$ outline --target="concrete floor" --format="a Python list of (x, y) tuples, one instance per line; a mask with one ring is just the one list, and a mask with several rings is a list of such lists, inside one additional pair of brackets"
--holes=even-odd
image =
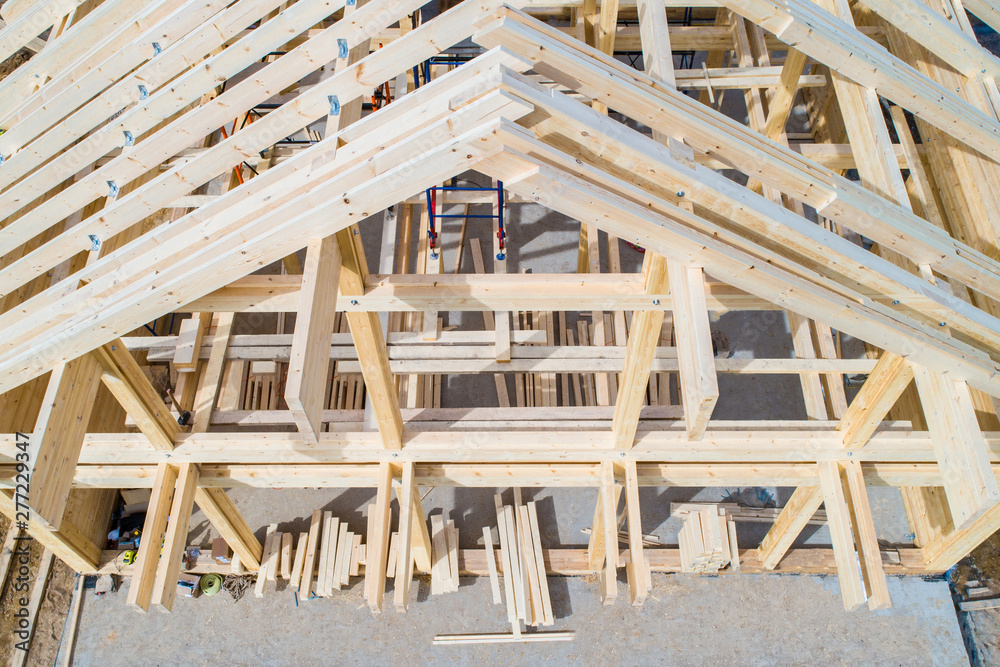
[(492, 606), (489, 583), (485, 578), (463, 578), (458, 593), (429, 597), (429, 582), (421, 581), (418, 600), (404, 616), (391, 609), (374, 618), (362, 600), (360, 579), (332, 600), (314, 600), (296, 605), (290, 591), (273, 592), (262, 599), (246, 597), (236, 604), (224, 593), (212, 598), (178, 599), (174, 613), (139, 616), (125, 606), (125, 593), (85, 598), (76, 650), (76, 665), (136, 664), (161, 665), (226, 664), (234, 665), (385, 664), (441, 663), (485, 665), (541, 663), (710, 665), (715, 664), (772, 665), (862, 664), (869, 665), (968, 665), (946, 582), (913, 578), (888, 580), (895, 607), (890, 611), (844, 613), (833, 577), (758, 575), (719, 578), (655, 574), (651, 596), (640, 610), (623, 602), (628, 588), (620, 581), (620, 601), (613, 607), (601, 607), (596, 583), (579, 578), (550, 577), (556, 630), (575, 630), (575, 641), (548, 644), (432, 646), (435, 633), (509, 632), (502, 606)]

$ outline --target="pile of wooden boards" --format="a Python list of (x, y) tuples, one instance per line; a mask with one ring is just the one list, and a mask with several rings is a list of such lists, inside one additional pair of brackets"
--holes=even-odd
[[(504, 577), (508, 617), (517, 635), (520, 631), (519, 620), (530, 626), (550, 626), (554, 623), (545, 565), (540, 538), (535, 502), (520, 503), (520, 493), (515, 493), (515, 502), (513, 506), (504, 505), (500, 494), (495, 495), (495, 503), (500, 541), (499, 568)], [(484, 537), (495, 605), (501, 602), (500, 590), (493, 550), (494, 544), (492, 534), (488, 528), (484, 528)]]
[(734, 520), (727, 513), (726, 509), (716, 504), (683, 504), (673, 508), (674, 514), (683, 518), (683, 522), (679, 535), (681, 571), (687, 573), (715, 573), (729, 565), (734, 570), (739, 570), (739, 559)]
[[(282, 533), (277, 531), (278, 524), (270, 524), (266, 533), (261, 569), (258, 575), (255, 590), (255, 597), (262, 597), (268, 582), (274, 582), (279, 578), (287, 580), (291, 589), (295, 590), (303, 598), (332, 596), (334, 590), (340, 590), (349, 583), (349, 576), (358, 576), (363, 558), (362, 535), (351, 532), (347, 522), (333, 516), (331, 511), (315, 510), (312, 514), (309, 531), (300, 533), (293, 559), (292, 554), (293, 533)], [(233, 569), (238, 572), (239, 564), (238, 559), (234, 558)]]

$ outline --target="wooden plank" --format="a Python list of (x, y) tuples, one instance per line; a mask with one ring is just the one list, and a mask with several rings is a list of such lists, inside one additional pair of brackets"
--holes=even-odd
[(837, 575), (844, 606), (847, 611), (853, 611), (866, 601), (866, 594), (853, 539), (851, 515), (847, 505), (839, 470), (839, 465), (835, 460), (819, 463), (820, 487), (827, 515), (837, 568)]
[(156, 476), (143, 527), (143, 534), (147, 538), (140, 541), (136, 559), (136, 569), (132, 576), (127, 599), (127, 605), (143, 612), (148, 611), (160, 558), (161, 537), (166, 529), (167, 522), (178, 474), (178, 468), (165, 463), (159, 463), (156, 470)]
[(239, 555), (241, 564), (248, 570), (255, 571), (260, 569), (263, 547), (224, 489), (214, 488), (198, 488), (195, 495), (195, 502), (234, 553)]
[[(534, 562), (537, 569), (541, 596), (542, 618), (542, 625), (551, 626), (554, 622), (553, 612), (540, 538), (540, 533), (535, 502), (529, 502), (526, 509), (528, 518), (532, 546), (534, 553)], [(495, 602), (499, 603), (499, 589), (498, 586), (494, 596)], [(491, 556), (490, 549), (487, 555)]]
[(182, 462), (178, 467), (173, 499), (170, 509), (170, 518), (164, 535), (163, 548), (156, 572), (150, 604), (164, 612), (172, 612), (177, 585), (182, 563), (182, 555), (186, 547), (189, 524), (199, 477), (199, 471), (196, 464)]
[(948, 379), (923, 367), (914, 365), (914, 378), (931, 435), (936, 457), (941, 468), (949, 506), (957, 529), (961, 530), (970, 526), (1000, 503), (1000, 490), (990, 467), (986, 446), (979, 424), (968, 386), (963, 382)]
[(292, 351), (285, 388), (285, 399), (300, 431), (310, 437), (315, 442), (321, 427), (325, 382), (330, 361), (330, 348), (328, 344), (336, 311), (337, 293), (341, 262), (340, 250), (334, 237), (310, 240), (307, 247), (300, 294), (300, 302), (292, 342)]
[[(397, 562), (395, 566), (394, 591), (394, 605), (398, 612), (406, 613), (409, 605), (414, 565), (413, 538), (415, 533), (420, 533), (419, 527), (415, 530), (414, 520), (416, 519), (423, 523), (426, 531), (426, 523), (423, 517), (422, 508), (419, 504), (413, 502), (416, 493), (415, 478), (415, 465), (411, 460), (401, 465), (401, 487), (398, 493), (399, 504), (398, 545)], [(420, 517), (416, 517), (419, 510)]]
[(500, 494), (494, 495), (500, 545), (501, 567), (503, 571), (503, 580), (508, 622), (510, 623), (514, 634), (519, 636), (521, 631), (518, 619), (517, 602), (517, 587), (515, 583), (515, 570), (511, 550), (513, 548), (511, 536), (508, 535), (504, 508)]
[(365, 579), (372, 582), (368, 588), (368, 607), (374, 613), (381, 613), (384, 607), (383, 598), (384, 596), (390, 533), (390, 507), (393, 475), (391, 465), (387, 462), (379, 463), (378, 479), (374, 512), (371, 516), (373, 531), (369, 531), (366, 560)]
[(267, 559), (266, 579), (269, 583), (276, 581), (277, 577), (283, 533), (276, 530), (278, 524), (271, 524), (275, 526), (275, 531), (273, 535), (270, 553)]
[(293, 533), (282, 533), (282, 539), (280, 561), (280, 576), (287, 581), (291, 579), (292, 559), (292, 553)]
[(328, 565), (330, 557), (330, 544), (332, 535), (334, 530), (339, 530), (339, 526), (335, 529), (333, 525), (333, 520), (332, 511), (327, 510), (323, 512), (322, 527), (322, 533), (319, 543), (319, 549), (318, 570), (316, 586), (316, 594), (320, 597), (327, 597), (328, 593), (327, 580)]
[(449, 520), (445, 527), (445, 532), (448, 554), (447, 562), (448, 566), (450, 587), (448, 592), (457, 592), (459, 587), (458, 548), (458, 532), (455, 526), (454, 520)]
[(823, 496), (818, 486), (798, 486), (786, 503), (774, 524), (766, 535), (757, 551), (757, 558), (765, 570), (772, 570), (776, 568), (799, 535), (823, 502)]
[(315, 567), (316, 550), (321, 532), (322, 510), (314, 510), (311, 517), (302, 576), (299, 587), (299, 596), (304, 599), (309, 599), (313, 588), (313, 578)]
[(618, 487), (614, 481), (613, 463), (606, 462), (601, 465), (601, 506), (603, 517), (602, 525), (593, 527), (595, 532), (602, 530), (604, 535), (605, 566), (600, 578), (601, 586), (601, 597), (603, 605), (612, 605), (617, 597), (617, 572), (618, 562), (617, 515)]
[(306, 555), (309, 532), (301, 532), (299, 536), (295, 553), (294, 562), (289, 583), (290, 588), (297, 591), (301, 585), (301, 581)]
[(192, 372), (198, 370), (198, 352), (201, 348), (205, 333), (211, 323), (212, 313), (192, 313), (191, 317), (182, 321), (180, 327), (178, 335), (178, 342), (175, 352), (173, 363), (179, 372)]
[(630, 590), (630, 601), (633, 606), (642, 606), (651, 586), (650, 577), (643, 550), (643, 537), (641, 523), (641, 512), (639, 503), (638, 478), (637, 468), (634, 461), (627, 461), (624, 465), (626, 507), (628, 527), (629, 561), (627, 565), (628, 579)]
[(411, 549), (416, 566), (420, 571), (427, 573), (431, 572), (431, 539), (418, 488), (415, 482), (411, 490), (410, 499), (406, 500), (403, 494), (404, 486), (397, 487), (397, 498), (401, 507), (406, 501), (412, 506), (409, 511), (411, 525), (410, 530)]
[(544, 621), (544, 613), (542, 605), (542, 596), (537, 564), (535, 560), (535, 553), (530, 530), (530, 523), (526, 506), (518, 503), (515, 507), (518, 518), (517, 529), (518, 533), (519, 553), (524, 564), (525, 578), (527, 585), (527, 617), (526, 624), (532, 626), (542, 625)]
[(494, 604), (502, 604), (503, 600), (494, 550), (494, 544), (492, 532), (489, 526), (483, 526), (483, 536), (486, 553), (487, 564), (489, 571), (491, 589)]
[(431, 595), (437, 595), (448, 591), (450, 587), (450, 566), (448, 562), (448, 554), (447, 541), (445, 533), (445, 524), (441, 515), (435, 514), (430, 517), (431, 525), (431, 535), (433, 546), (433, 550), (431, 574)]
[(325, 570), (326, 574), (324, 585), (324, 591), (327, 596), (331, 595), (334, 588), (336, 572), (336, 557), (338, 549), (338, 539), (340, 532), (340, 518), (334, 516), (332, 519), (331, 531), (329, 536), (328, 551), (328, 556)]
[(48, 385), (29, 445), (31, 467), (30, 471), (31, 485), (27, 500), (38, 519), (55, 529), (60, 527), (69, 496), (69, 492), (99, 386), (100, 370), (92, 355), (86, 355), (76, 360), (56, 366), (50, 375)]
[(266, 530), (265, 538), (263, 548), (261, 565), (256, 578), (254, 590), (254, 596), (258, 598), (263, 598), (266, 586), (268, 566), (275, 547), (275, 536), (277, 524), (270, 524)]

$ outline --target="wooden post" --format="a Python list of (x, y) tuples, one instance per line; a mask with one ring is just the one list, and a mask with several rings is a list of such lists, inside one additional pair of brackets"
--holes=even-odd
[(156, 573), (150, 604), (165, 612), (172, 612), (182, 561), (182, 556), (186, 546), (189, 524), (199, 477), (198, 466), (192, 463), (183, 463), (178, 466), (177, 475), (173, 498), (170, 509), (170, 515), (163, 541), (163, 547)]
[(157, 467), (156, 476), (144, 523), (134, 570), (129, 589), (127, 604), (144, 612), (148, 611), (160, 556), (161, 539), (165, 531), (178, 472), (177, 467), (161, 462)]
[(311, 240), (307, 248), (298, 313), (296, 321), (285, 389), (285, 398), (298, 428), (312, 442), (318, 442), (318, 435), (322, 427), (322, 415), (328, 367), (330, 363), (330, 341), (336, 308), (341, 259), (336, 237)]

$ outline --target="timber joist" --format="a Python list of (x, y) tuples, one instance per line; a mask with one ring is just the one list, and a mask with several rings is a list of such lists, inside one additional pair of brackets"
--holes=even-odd
[[(116, 566), (70, 511), (70, 494), (90, 489), (152, 488), (146, 530), (163, 537), (164, 555), (141, 551), (128, 601), (169, 610), (192, 507), (196, 503), (250, 571), (268, 555), (225, 492), (229, 487), (377, 488), (377, 503), (369, 520), (377, 570), (388, 562), (393, 482), (406, 498), (404, 552), (427, 531), (417, 487), (590, 487), (599, 490), (588, 550), (550, 550), (535, 574), (601, 574), (601, 599), (614, 603), (617, 567), (626, 568), (633, 605), (647, 597), (649, 573), (681, 570), (680, 551), (642, 547), (638, 486), (795, 486), (760, 547), (730, 553), (744, 571), (837, 572), (846, 609), (889, 606), (884, 574), (944, 571), (1000, 527), (1000, 426), (992, 404), (1000, 395), (1000, 164), (1000, 62), (978, 44), (961, 2), (798, 0), (710, 0), (715, 25), (675, 25), (683, 1), (467, 0), (421, 24), (417, 0), (221, 1), (43, 0), (4, 6), (0, 60), (28, 47), (36, 55), (0, 82), (0, 418), (0, 511), (17, 514), (18, 432), (30, 434), (30, 470), (46, 488), (29, 501), (28, 531), (79, 572)], [(516, 252), (520, 218), (506, 213), (531, 208), (562, 215), (580, 230), (576, 273), (526, 273)], [(718, 407), (741, 400), (719, 376), (794, 376), (809, 420), (720, 420)], [(765, 358), (717, 349), (717, 315), (754, 310), (790, 341), (795, 356)], [(867, 491), (870, 486), (898, 487), (918, 546), (888, 555), (879, 545)], [(487, 375), (489, 404), (455, 408), (449, 379)], [(833, 547), (808, 553), (791, 545), (823, 504)], [(965, 0), (969, 11), (997, 29), (1000, 12), (994, 0)], [(624, 487), (629, 549), (618, 552), (614, 516)], [(621, 239), (645, 250), (641, 271), (623, 271)], [(456, 572), (488, 572), (480, 550), (461, 550)], [(412, 562), (396, 573), (397, 607), (406, 609)], [(676, 69), (676, 53), (707, 53), (704, 68)], [(382, 573), (369, 581), (371, 609), (382, 610)], [(868, 344), (868, 356), (850, 353), (847, 336)], [(466, 245), (477, 271), (461, 272)], [(363, 245), (378, 225), (381, 247)], [(623, 56), (642, 52), (644, 71)]]

